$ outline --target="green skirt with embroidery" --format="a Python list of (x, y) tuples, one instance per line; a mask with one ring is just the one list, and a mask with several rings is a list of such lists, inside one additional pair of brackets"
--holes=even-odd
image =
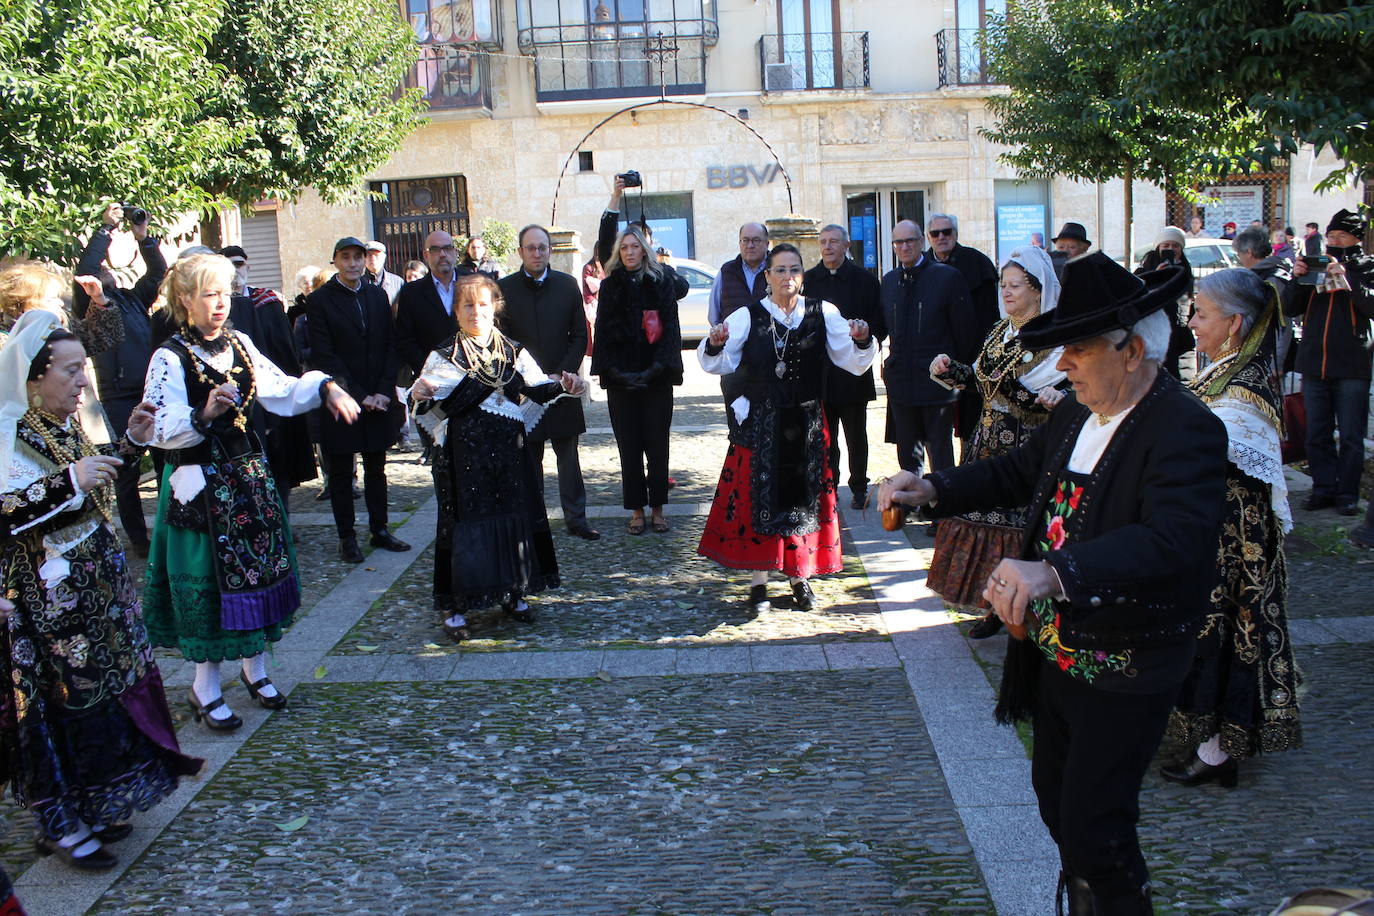
[[(156, 646), (179, 649), (185, 659), (195, 662), (213, 662), (251, 657), (264, 651), (268, 643), (278, 642), (292, 619), (255, 630), (224, 630), (221, 625), (221, 599), (215, 573), (211, 539), (209, 533), (170, 526), (167, 522), (168, 506), (171, 495), (170, 477), (174, 469), (169, 464), (164, 470), (149, 555), (143, 604), (143, 613), (151, 644)], [(284, 520), (287, 549), (293, 573), (297, 568), (293, 539), (288, 521)]]

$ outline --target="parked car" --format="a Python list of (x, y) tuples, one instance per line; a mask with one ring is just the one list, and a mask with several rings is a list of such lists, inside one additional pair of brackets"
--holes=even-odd
[(669, 264), (686, 279), (689, 285), (689, 292), (679, 303), (679, 316), (683, 346), (694, 346), (709, 334), (708, 312), (710, 293), (718, 269), (700, 261), (674, 257), (669, 260)]

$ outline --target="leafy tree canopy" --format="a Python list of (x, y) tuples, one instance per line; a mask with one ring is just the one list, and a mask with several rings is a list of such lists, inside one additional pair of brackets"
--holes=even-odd
[(204, 115), (194, 95), (196, 85), (220, 81), (219, 71), (207, 64), (203, 53), (219, 24), (217, 1), (185, 0), (175, 3), (131, 3), (115, 0), (0, 0), (0, 103), (5, 125), (0, 134), (0, 255), (21, 254), (61, 258), (74, 254), (76, 233), (87, 230), (108, 200), (131, 201), (149, 210), (155, 218), (212, 207), (219, 201), (198, 183), (203, 163), (223, 154), (239, 140), (243, 131), (221, 119)]
[(200, 83), (201, 103), (207, 115), (246, 127), (244, 139), (230, 151), (207, 162), (203, 182), (206, 189), (245, 204), (261, 198), (294, 199), (309, 186), (333, 202), (357, 190), (365, 173), (378, 166), (419, 126), (424, 103), (419, 89), (397, 91), (406, 72), (418, 55), (414, 34), (399, 18), (394, 0), (256, 0), (252, 3), (228, 4), (209, 50), (209, 59), (227, 75), (223, 81)]
[(1320, 187), (1342, 187), (1352, 179), (1374, 176), (1374, 137), (1369, 124), (1374, 111), (1374, 4), (1317, 0), (1140, 0), (1128, 10), (1125, 55), (1135, 62), (1127, 88), (1212, 117), (1242, 104), (1251, 111), (1271, 138), (1216, 159), (1223, 167), (1242, 168), (1296, 151), (1303, 143), (1332, 151), (1344, 164), (1324, 179)]

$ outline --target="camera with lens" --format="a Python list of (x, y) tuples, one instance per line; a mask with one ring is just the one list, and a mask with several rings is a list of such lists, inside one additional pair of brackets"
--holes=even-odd
[(1316, 256), (1302, 256), (1302, 260), (1307, 267), (1307, 272), (1301, 276), (1297, 277), (1295, 282), (1300, 285), (1319, 286), (1325, 282), (1325, 270), (1331, 261), (1330, 257), (1323, 255)]
[(642, 187), (642, 178), (639, 172), (635, 170), (632, 170), (615, 175), (622, 180), (625, 188)]
[(134, 225), (145, 223), (148, 219), (147, 211), (142, 208), (130, 203), (123, 203), (121, 205), (127, 222)]

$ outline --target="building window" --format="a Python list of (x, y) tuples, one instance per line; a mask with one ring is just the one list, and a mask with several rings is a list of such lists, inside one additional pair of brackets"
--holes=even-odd
[(1006, 0), (957, 0), (956, 13), (956, 28), (943, 30), (937, 34), (937, 60), (940, 86), (959, 85), (985, 85), (993, 82), (993, 77), (988, 73), (980, 41), (991, 19), (1003, 17), (1006, 13)]
[(759, 45), (763, 88), (765, 92), (796, 90), (866, 88), (869, 84), (868, 33), (843, 33), (839, 31), (840, 14), (838, 0), (779, 0), (779, 34), (761, 36)]
[(592, 151), (578, 151), (578, 166), (579, 172), (590, 172), (594, 171), (594, 156)]
[(629, 222), (640, 220), (641, 214), (653, 232), (653, 247), (676, 257), (695, 259), (695, 244), (692, 199), (691, 193), (636, 194), (632, 191), (626, 193), (622, 205), (620, 230), (624, 229)]
[[(518, 0), (519, 48), (535, 60), (537, 101), (657, 96), (661, 85), (671, 95), (700, 95), (705, 93), (705, 52), (717, 39), (714, 0)], [(646, 47), (659, 35), (677, 50), (664, 58), (661, 71), (658, 61), (645, 56)]]
[(468, 202), (465, 177), (459, 175), (441, 177), (372, 182), (369, 189), (378, 196), (372, 201), (373, 230), (375, 238), (387, 246), (389, 263), (396, 265), (414, 259), (423, 259), (425, 238), (433, 231), (444, 230), (455, 237), (469, 235)]
[(403, 15), (413, 28), (417, 41), (421, 43), (481, 45), (492, 50), (500, 49), (500, 11), (497, 0), (400, 0)]

